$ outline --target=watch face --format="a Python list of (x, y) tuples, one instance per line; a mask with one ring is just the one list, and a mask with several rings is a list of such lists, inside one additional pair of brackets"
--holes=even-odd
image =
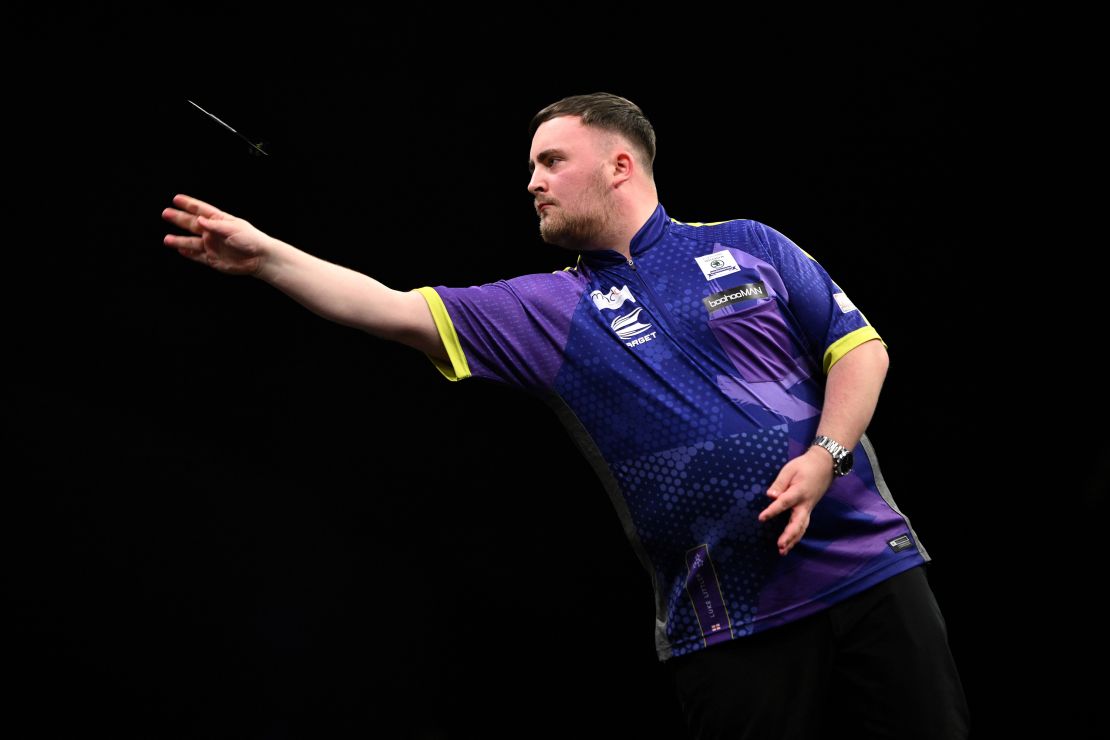
[(839, 462), (836, 471), (838, 475), (845, 475), (851, 471), (854, 461), (854, 457), (852, 452), (849, 450)]

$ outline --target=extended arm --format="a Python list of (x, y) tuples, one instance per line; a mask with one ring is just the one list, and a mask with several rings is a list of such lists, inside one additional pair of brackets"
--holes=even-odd
[(245, 221), (189, 196), (177, 195), (172, 202), (183, 210), (168, 208), (163, 211), (164, 219), (190, 232), (193, 236), (167, 235), (163, 242), (184, 256), (230, 274), (251, 275), (271, 284), (320, 316), (335, 322), (360, 329), (378, 337), (403, 343), (435, 357), (446, 359), (444, 348), (425, 298), (415, 291), (396, 291), (365, 275), (315, 257), (264, 233)]
[[(833, 365), (826, 379), (825, 397), (817, 434), (828, 436), (850, 449), (858, 443), (873, 415), (888, 366), (888, 355), (880, 340), (870, 340), (852, 349)], [(820, 447), (810, 446), (807, 451), (786, 463), (766, 494), (774, 500), (759, 516), (759, 521), (766, 521), (788, 509), (792, 509), (789, 523), (778, 540), (779, 554), (786, 555), (801, 538), (808, 527), (810, 514), (831, 483), (833, 477), (831, 453)]]

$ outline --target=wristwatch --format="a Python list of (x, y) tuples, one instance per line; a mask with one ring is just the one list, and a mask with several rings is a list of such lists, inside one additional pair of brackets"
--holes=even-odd
[(849, 473), (852, 469), (854, 460), (852, 451), (846, 448), (834, 440), (824, 435), (818, 435), (811, 444), (819, 446), (825, 449), (832, 455), (833, 461), (833, 471), (835, 476), (843, 476)]

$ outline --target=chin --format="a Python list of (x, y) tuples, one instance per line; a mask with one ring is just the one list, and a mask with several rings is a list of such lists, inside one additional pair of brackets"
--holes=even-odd
[(562, 238), (561, 233), (557, 230), (546, 228), (541, 223), (540, 232), (541, 239), (546, 243), (561, 246)]
[(565, 247), (565, 245), (562, 240), (555, 236), (541, 232), (540, 236), (543, 242), (554, 246)]

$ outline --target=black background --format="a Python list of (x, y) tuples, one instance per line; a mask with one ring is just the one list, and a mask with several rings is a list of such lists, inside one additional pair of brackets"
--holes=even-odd
[[(191, 7), (138, 16), (107, 7), (26, 17), (11, 27), (26, 51), (10, 58), (8, 172), (18, 192), (9, 196), (5, 441), (9, 472), (3, 521), (9, 692), (5, 723), (31, 738), (102, 729), (117, 737), (524, 737), (596, 732), (618, 737), (681, 738), (679, 710), (653, 650), (652, 590), (600, 485), (550, 411), (520, 393), (473, 381), (448, 384), (421, 354), (322, 320), (263, 283), (220, 275), (163, 248), (161, 211), (179, 191), (206, 200), (311, 253), (371, 275), (392, 288), (474, 284), (572, 265), (574, 255), (540, 241), (527, 185), (528, 121), (538, 109), (566, 95), (607, 90), (636, 101), (657, 128), (659, 200), (681, 222), (753, 218), (778, 228), (822, 262), (889, 343), (892, 365), (870, 433), (895, 496), (935, 560), (927, 570), (946, 618), (980, 738), (1017, 728), (1086, 726), (1101, 690), (1063, 667), (1103, 651), (1090, 609), (1107, 465), (1086, 429), (1101, 412), (1097, 372), (1077, 371), (1098, 328), (1061, 320), (1100, 263), (1067, 259), (1076, 240), (1049, 201), (1041, 161), (1068, 145), (1042, 128), (1059, 90), (1039, 53), (1040, 19), (966, 8), (915, 13), (744, 11), (655, 15), (633, 5), (589, 12), (411, 8), (388, 20), (373, 11), (234, 12)], [(264, 158), (185, 102), (190, 98), (270, 151)]]

